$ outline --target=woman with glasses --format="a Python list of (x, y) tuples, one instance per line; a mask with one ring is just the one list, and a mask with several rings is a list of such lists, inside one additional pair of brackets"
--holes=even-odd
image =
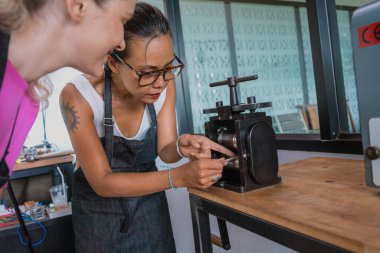
[[(134, 14), (124, 27), (125, 50), (112, 52), (103, 77), (79, 76), (65, 87), (61, 95), (61, 108), (80, 167), (74, 172), (72, 201), (73, 209), (73, 220), (77, 252), (175, 252), (175, 248), (167, 202), (164, 190), (172, 188), (184, 187), (208, 188), (220, 178), (225, 159), (210, 159), (210, 150), (214, 149), (231, 157), (234, 153), (202, 136), (184, 135), (178, 138), (176, 132), (175, 103), (175, 79), (185, 66), (173, 52), (172, 34), (168, 21), (159, 10), (145, 3), (139, 2), (136, 6)], [(191, 157), (192, 161), (176, 168), (158, 171), (154, 162), (158, 155), (166, 163), (173, 163), (185, 156)]]

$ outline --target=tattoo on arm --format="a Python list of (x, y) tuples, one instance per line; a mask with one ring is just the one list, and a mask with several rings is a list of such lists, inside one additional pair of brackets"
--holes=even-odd
[(74, 133), (75, 129), (78, 129), (78, 126), (80, 122), (79, 120), (80, 118), (78, 115), (78, 111), (76, 111), (74, 110), (74, 106), (70, 106), (69, 102), (62, 101), (61, 106), (61, 110), (64, 121), (69, 132), (70, 132)]

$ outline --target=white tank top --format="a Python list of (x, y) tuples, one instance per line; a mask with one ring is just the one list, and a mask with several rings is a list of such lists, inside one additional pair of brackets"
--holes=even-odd
[[(104, 114), (104, 103), (103, 99), (96, 91), (89, 81), (82, 74), (75, 77), (71, 82), (86, 100), (90, 106), (93, 112), (94, 117), (93, 121), (98, 135), (98, 137), (104, 137), (105, 133), (105, 129), (103, 124)], [(119, 136), (124, 138), (128, 140), (143, 140), (146, 134), (152, 123), (147, 106), (145, 106), (143, 117), (138, 131), (136, 135), (130, 138), (124, 137), (117, 125), (116, 120), (114, 126), (114, 136)], [(158, 100), (153, 103), (156, 111), (156, 115), (158, 115), (161, 109), (166, 98), (166, 87), (162, 92)]]

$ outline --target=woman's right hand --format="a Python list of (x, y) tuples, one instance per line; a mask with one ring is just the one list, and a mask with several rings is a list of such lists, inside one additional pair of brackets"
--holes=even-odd
[(224, 157), (219, 159), (203, 159), (191, 161), (173, 170), (171, 175), (173, 184), (176, 187), (189, 187), (194, 188), (205, 189), (216, 183), (221, 176), (224, 167), (227, 163)]

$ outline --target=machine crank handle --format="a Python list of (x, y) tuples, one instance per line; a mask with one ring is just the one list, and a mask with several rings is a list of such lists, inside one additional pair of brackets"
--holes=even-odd
[(215, 87), (225, 85), (231, 85), (230, 81), (231, 82), (232, 80), (233, 84), (232, 85), (236, 86), (237, 83), (253, 80), (254, 80), (258, 79), (258, 75), (251, 75), (253, 76), (239, 77), (241, 78), (231, 77), (226, 80), (212, 83), (209, 84), (210, 87)]

